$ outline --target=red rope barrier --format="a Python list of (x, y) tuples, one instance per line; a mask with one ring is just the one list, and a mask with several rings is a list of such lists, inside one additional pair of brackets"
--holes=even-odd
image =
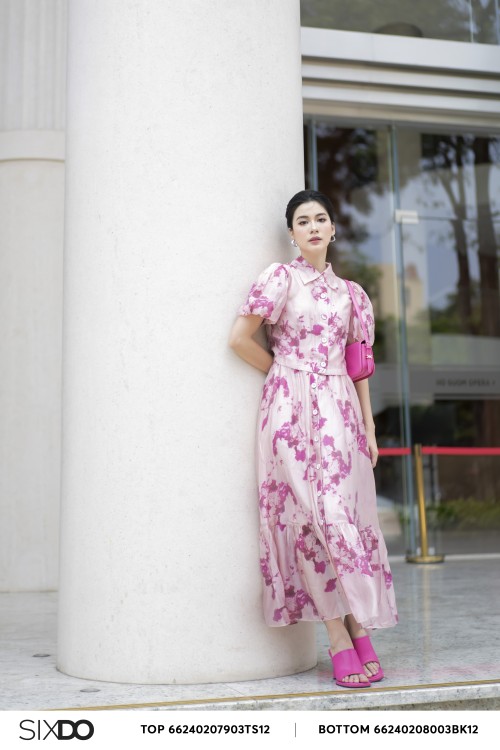
[[(422, 446), (421, 451), (422, 455), (496, 455), (500, 455), (500, 447), (454, 447), (432, 446)], [(379, 448), (379, 456), (400, 456), (409, 455), (413, 452), (410, 448), (400, 447), (392, 448)]]
[(431, 455), (431, 454), (438, 455), (500, 455), (500, 447), (482, 447), (472, 448), (462, 447), (422, 446), (422, 454)]

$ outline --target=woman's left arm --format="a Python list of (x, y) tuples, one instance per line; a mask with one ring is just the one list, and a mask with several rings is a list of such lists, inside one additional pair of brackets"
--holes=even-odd
[(372, 411), (369, 388), (369, 380), (365, 378), (354, 383), (358, 396), (361, 407), (369, 451), (370, 451), (372, 467), (375, 468), (378, 457), (378, 449), (375, 434), (375, 426)]

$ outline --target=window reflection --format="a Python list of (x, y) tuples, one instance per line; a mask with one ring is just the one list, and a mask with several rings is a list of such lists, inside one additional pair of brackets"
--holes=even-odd
[[(377, 370), (370, 386), (379, 447), (405, 446), (404, 414), (408, 414), (412, 444), (460, 447), (500, 446), (500, 137), (473, 134), (420, 132), (409, 127), (399, 127), (393, 136), (387, 127), (338, 127), (329, 120), (307, 120), (305, 130), (307, 184), (329, 194), (335, 208), (338, 237), (329, 257), (338, 276), (356, 279), (366, 288), (374, 304), (377, 323), (375, 347)], [(434, 542), (441, 552), (464, 551), (493, 551), (500, 541), (500, 463), (497, 456), (431, 456), (426, 459), (426, 490)], [(403, 459), (380, 457), (375, 471), (382, 517), (388, 528), (388, 547), (392, 553), (404, 552), (404, 534), (409, 515), (406, 481), (411, 481)], [(394, 200), (400, 207), (418, 214), (417, 224), (394, 224)], [(406, 395), (401, 386), (404, 368), (408, 368), (410, 392)], [(396, 164), (391, 162), (391, 153), (397, 152)], [(399, 304), (404, 290), (404, 308)], [(404, 329), (406, 344), (400, 337)]]
[(472, 0), (471, 5), (471, 40), (475, 42), (491, 44), (500, 44), (500, 16), (498, 0)]
[[(328, 258), (339, 277), (357, 280), (367, 291), (374, 305), (377, 324), (374, 350), (377, 366), (370, 386), (372, 406), (377, 428), (378, 444), (382, 447), (396, 447), (404, 444), (401, 407), (399, 326), (397, 278), (394, 256), (392, 196), (390, 163), (391, 143), (388, 129), (363, 127), (341, 128), (325, 121), (307, 122), (305, 132), (307, 185), (325, 192), (332, 200), (335, 212), (337, 242), (331, 247)], [(393, 553), (405, 553), (408, 512), (404, 510), (407, 503), (404, 460), (380, 457), (376, 469), (379, 512), (388, 549)], [(313, 154), (317, 155), (313, 165)]]
[(418, 2), (411, 0), (385, 0), (376, 3), (365, 0), (354, 2), (350, 0), (301, 0), (301, 26), (394, 35), (491, 44), (500, 44), (499, 8), (497, 0), (429, 0)]
[[(418, 210), (419, 224), (406, 226), (403, 230), (407, 283), (417, 289), (420, 299), (417, 305), (407, 302), (407, 324), (416, 328), (409, 354), (411, 361), (440, 364), (439, 360), (457, 365), (491, 366), (500, 363), (500, 299), (498, 265), (498, 238), (500, 219), (500, 138), (470, 135), (420, 134), (409, 130), (400, 132), (398, 139), (400, 148), (399, 172), (402, 207)], [(418, 327), (429, 343), (419, 343)]]
[[(499, 270), (500, 230), (500, 138), (467, 134), (434, 134), (401, 129), (398, 134), (399, 174), (402, 207), (419, 211), (419, 224), (402, 226), (402, 235), (406, 285), (417, 291), (418, 302), (411, 293), (406, 305), (407, 351), (410, 373), (411, 422), (413, 442), (454, 447), (494, 447), (500, 445), (500, 293)], [(496, 456), (432, 456), (427, 461), (426, 496), (430, 501), (430, 515), (442, 551), (456, 552), (466, 542), (466, 551), (492, 550), (500, 544), (500, 464)]]

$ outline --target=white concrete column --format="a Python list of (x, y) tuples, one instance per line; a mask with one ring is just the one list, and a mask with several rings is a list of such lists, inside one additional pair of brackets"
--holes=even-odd
[(309, 668), (317, 662), (313, 624), (271, 629), (262, 622), (257, 499), (254, 466), (254, 431), (263, 376), (237, 359), (227, 346), (229, 329), (252, 280), (270, 261), (291, 258), (284, 220), (286, 199), (303, 185), (299, 0), (255, 0), (251, 3), (147, 0), (80, 0), (70, 2), (66, 234), (64, 269), (62, 522), (58, 668), (67, 673), (94, 679), (156, 683), (216, 682), (284, 675)]

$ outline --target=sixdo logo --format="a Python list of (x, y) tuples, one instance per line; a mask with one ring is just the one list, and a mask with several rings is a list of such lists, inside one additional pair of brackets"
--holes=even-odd
[(73, 739), (84, 740), (89, 740), (94, 734), (94, 727), (91, 721), (85, 720), (81, 720), (74, 722), (70, 720), (64, 719), (59, 720), (53, 723), (43, 720), (34, 721), (26, 719), (20, 722), (20, 726), (21, 734), (18, 736), (23, 740), (45, 740), (50, 737), (54, 737), (58, 740), (69, 740)]

